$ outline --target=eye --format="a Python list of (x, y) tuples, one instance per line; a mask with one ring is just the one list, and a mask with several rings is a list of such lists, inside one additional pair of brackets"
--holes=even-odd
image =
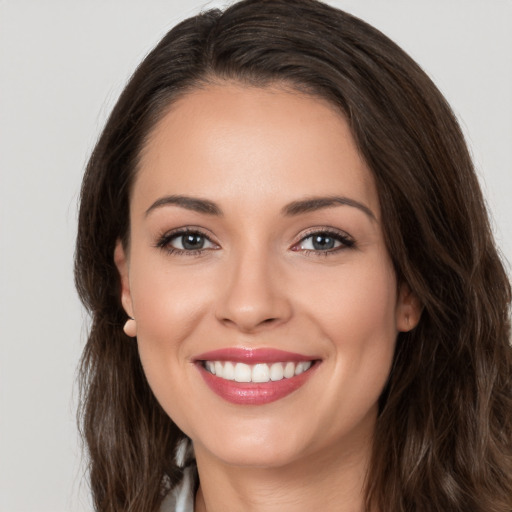
[(176, 249), (189, 251), (205, 249), (203, 248), (207, 247), (212, 246), (211, 242), (203, 235), (200, 233), (195, 233), (191, 232), (186, 234), (176, 235), (170, 240), (169, 244)]
[(297, 251), (302, 250), (308, 252), (310, 251), (320, 253), (336, 252), (345, 248), (353, 247), (355, 244), (354, 240), (346, 234), (340, 232), (320, 231), (316, 231), (301, 239), (299, 243), (295, 245), (292, 249)]
[(199, 231), (191, 230), (183, 230), (167, 234), (161, 237), (156, 246), (166, 250), (170, 253), (183, 254), (197, 254), (203, 251), (218, 248), (206, 235)]

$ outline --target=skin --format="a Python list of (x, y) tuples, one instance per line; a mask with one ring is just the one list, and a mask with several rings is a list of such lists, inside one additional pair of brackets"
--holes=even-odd
[[(257, 88), (222, 82), (195, 91), (176, 101), (154, 129), (143, 152), (132, 193), (130, 247), (117, 243), (115, 258), (122, 280), (122, 301), (127, 314), (135, 318), (128, 331), (137, 338), (141, 360), (151, 388), (167, 413), (194, 442), (200, 480), (195, 511), (312, 511), (322, 503), (322, 510), (361, 511), (364, 476), (367, 469), (377, 412), (377, 401), (389, 374), (397, 333), (414, 328), (419, 318), (418, 303), (405, 285), (398, 285), (383, 239), (378, 195), (372, 175), (359, 154), (345, 119), (327, 102), (283, 87)], [(277, 348), (320, 359), (311, 377), (297, 391), (275, 402), (259, 406), (235, 405), (220, 398), (206, 386), (193, 360), (199, 353), (229, 347)], [(334, 195), (351, 199), (369, 210), (339, 203), (294, 215), (286, 215), (282, 209), (294, 201)], [(222, 216), (198, 212), (172, 203), (152, 207), (162, 196), (183, 195), (213, 201), (222, 211)], [(210, 239), (199, 252), (172, 253), (184, 239), (169, 237), (170, 231), (185, 227), (202, 231)], [(353, 246), (340, 244), (328, 251), (313, 248), (310, 235), (328, 229), (351, 239)], [(166, 233), (165, 247), (157, 246)]]

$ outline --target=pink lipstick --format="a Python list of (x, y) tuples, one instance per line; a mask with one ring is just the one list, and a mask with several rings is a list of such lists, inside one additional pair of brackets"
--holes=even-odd
[(258, 349), (228, 348), (201, 354), (195, 358), (196, 365), (207, 385), (218, 395), (229, 402), (240, 405), (261, 405), (281, 399), (300, 388), (313, 374), (320, 362), (318, 357), (265, 348)]

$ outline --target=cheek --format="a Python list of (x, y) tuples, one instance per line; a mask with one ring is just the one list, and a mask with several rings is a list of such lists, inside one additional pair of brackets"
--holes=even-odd
[(396, 277), (385, 255), (366, 261), (361, 259), (361, 264), (348, 265), (329, 272), (322, 268), (316, 275), (304, 276), (296, 293), (301, 295), (302, 308), (306, 311), (310, 311), (312, 318), (316, 318), (319, 325), (324, 327), (331, 340), (338, 341), (343, 346), (354, 345), (363, 349), (366, 344), (371, 344), (376, 337), (384, 340), (396, 338), (397, 333), (395, 316), (397, 293)]
[(195, 278), (184, 278), (184, 272), (170, 271), (163, 266), (152, 265), (148, 263), (132, 272), (132, 281), (131, 285), (134, 303), (134, 312), (137, 323), (137, 341), (139, 354), (146, 378), (156, 398), (165, 411), (182, 430), (189, 432), (189, 422), (191, 395), (197, 383), (192, 378), (194, 371), (193, 365), (190, 361), (193, 354), (194, 346), (188, 342), (197, 333), (209, 300), (207, 288), (199, 286)]
[(208, 290), (200, 276), (174, 269), (170, 270), (161, 265), (153, 265), (149, 264), (139, 265), (139, 271), (132, 272), (131, 290), (139, 335), (150, 334), (151, 339), (156, 341), (160, 340), (169, 345), (171, 333), (173, 341), (185, 338), (196, 326), (205, 309), (205, 304), (210, 301)]
[(326, 390), (325, 399), (326, 406), (335, 402), (345, 406), (332, 410), (332, 425), (342, 422), (356, 423), (375, 407), (389, 374), (392, 362), (397, 334), (395, 315), (396, 301), (396, 280), (390, 265), (383, 265), (382, 261), (377, 260), (371, 265), (351, 266), (350, 270), (332, 273), (329, 279), (322, 280), (323, 286), (314, 288), (317, 292), (303, 298), (303, 311), (309, 311), (310, 318), (320, 330), (320, 336), (329, 347), (330, 356), (325, 362), (334, 385)]
[(395, 314), (396, 302), (396, 281), (393, 274), (387, 267), (379, 268), (377, 261), (375, 266), (370, 266), (359, 273), (352, 272), (350, 284), (345, 283), (346, 294), (341, 297), (336, 308), (331, 307), (329, 323), (332, 338), (337, 350), (344, 356), (339, 358), (340, 363), (349, 366), (343, 370), (351, 373), (355, 381), (359, 381), (363, 389), (367, 388), (370, 392), (380, 394), (380, 390), (388, 376), (393, 355), (397, 334)]
[(194, 345), (187, 342), (197, 333), (210, 303), (211, 292), (200, 275), (178, 269), (165, 265), (165, 258), (158, 256), (132, 259), (131, 278), (131, 287), (134, 313), (137, 323), (137, 341), (141, 362), (150, 386), (163, 407), (169, 412), (183, 394), (179, 390), (186, 386), (191, 364), (190, 360), (193, 355)]

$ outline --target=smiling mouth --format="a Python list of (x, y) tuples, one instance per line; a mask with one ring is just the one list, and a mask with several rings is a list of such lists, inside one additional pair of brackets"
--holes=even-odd
[(309, 370), (315, 361), (300, 361), (296, 362), (292, 361), (276, 362), (269, 364), (265, 363), (249, 364), (231, 361), (208, 361), (201, 362), (204, 369), (211, 374), (221, 379), (241, 383), (261, 383), (276, 382), (297, 376)]
[(234, 347), (212, 351), (199, 355), (195, 359), (195, 365), (204, 381), (211, 390), (222, 399), (236, 405), (252, 406), (267, 404), (284, 398), (302, 388), (312, 377), (322, 362), (320, 358), (308, 356), (301, 354), (266, 348), (247, 349)]

